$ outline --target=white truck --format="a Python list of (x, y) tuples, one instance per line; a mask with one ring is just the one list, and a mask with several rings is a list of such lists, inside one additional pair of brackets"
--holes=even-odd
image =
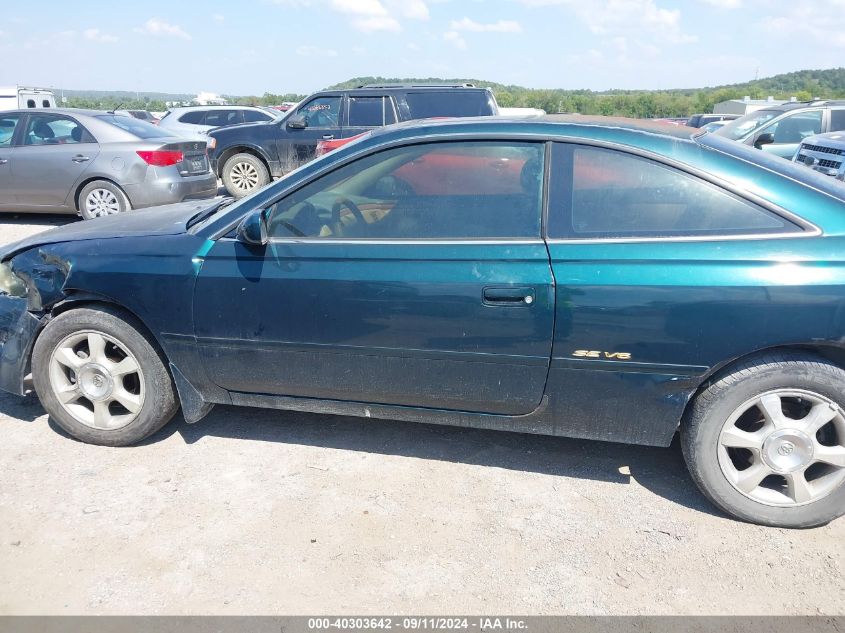
[(33, 108), (56, 108), (55, 94), (50, 90), (39, 88), (19, 86), (0, 86), (0, 111)]

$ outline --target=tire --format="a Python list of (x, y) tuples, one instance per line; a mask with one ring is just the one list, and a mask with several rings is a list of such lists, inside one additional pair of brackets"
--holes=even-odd
[(129, 199), (120, 187), (108, 181), (98, 180), (90, 183), (83, 188), (78, 196), (78, 209), (83, 219), (88, 220), (109, 215), (128, 212), (132, 208)]
[(225, 163), (222, 170), (222, 180), (229, 194), (236, 198), (241, 198), (269, 184), (271, 180), (268, 168), (262, 160), (251, 154), (245, 153), (240, 153), (232, 156)]
[(161, 355), (136, 319), (119, 311), (104, 307), (74, 309), (61, 314), (48, 323), (35, 342), (32, 360), (34, 388), (47, 412), (70, 436), (87, 443), (106, 446), (128, 446), (143, 440), (163, 427), (176, 413), (178, 405), (174, 384)]
[(755, 524), (789, 528), (806, 528), (824, 525), (845, 513), (845, 415), (841, 408), (844, 403), (845, 370), (824, 359), (809, 355), (785, 352), (765, 355), (735, 366), (711, 379), (695, 398), (681, 427), (682, 450), (692, 478), (710, 501), (729, 515)]

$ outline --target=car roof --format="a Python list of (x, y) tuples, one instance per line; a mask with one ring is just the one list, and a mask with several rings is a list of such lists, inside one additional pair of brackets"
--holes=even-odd
[(541, 133), (551, 135), (566, 135), (566, 129), (588, 127), (627, 132), (636, 132), (689, 141), (701, 130), (648, 119), (634, 119), (630, 118), (567, 114), (549, 114), (525, 118), (501, 116), (493, 117), (489, 116), (456, 118), (445, 118), (413, 120), (378, 129), (373, 132), (374, 136), (389, 133), (391, 129), (424, 128), (431, 131), (439, 130), (445, 132), (450, 131), (459, 132), (465, 129), (475, 132), (488, 131), (492, 133)]
[(781, 104), (774, 103), (766, 105), (759, 110), (787, 112), (794, 110), (815, 107), (845, 106), (845, 100), (816, 100), (812, 101), (800, 101), (788, 102)]
[(348, 94), (355, 95), (359, 94), (363, 95), (382, 94), (385, 92), (419, 92), (423, 91), (442, 92), (460, 91), (463, 92), (487, 92), (490, 88), (466, 85), (430, 84), (408, 85), (389, 84), (381, 85), (373, 84), (349, 88), (327, 89), (316, 92), (308, 96), (311, 97), (322, 95), (341, 95)]
[(259, 109), (263, 109), (263, 106), (241, 105), (192, 105), (190, 106), (176, 106), (167, 109), (171, 111), (205, 109), (247, 109), (252, 110)]
[(4, 111), (4, 114), (15, 113), (50, 114), (62, 114), (74, 116), (95, 116), (114, 113), (112, 111), (77, 108), (30, 108), (23, 109)]

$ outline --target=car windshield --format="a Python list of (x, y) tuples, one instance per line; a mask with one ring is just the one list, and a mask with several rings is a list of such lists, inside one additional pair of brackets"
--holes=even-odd
[(783, 112), (776, 110), (760, 110), (748, 114), (725, 125), (714, 133), (732, 140), (740, 140), (781, 114)]
[(109, 115), (98, 115), (97, 118), (101, 119), (142, 139), (157, 138), (161, 138), (166, 135), (161, 129), (145, 121), (128, 116), (108, 114)]

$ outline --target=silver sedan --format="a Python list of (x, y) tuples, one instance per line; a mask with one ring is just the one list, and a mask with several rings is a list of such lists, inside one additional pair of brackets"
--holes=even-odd
[(78, 213), (87, 219), (146, 207), (214, 197), (217, 191), (217, 178), (209, 169), (205, 142), (175, 137), (149, 123), (111, 112), (71, 109), (0, 111), (0, 211), (59, 213)]

